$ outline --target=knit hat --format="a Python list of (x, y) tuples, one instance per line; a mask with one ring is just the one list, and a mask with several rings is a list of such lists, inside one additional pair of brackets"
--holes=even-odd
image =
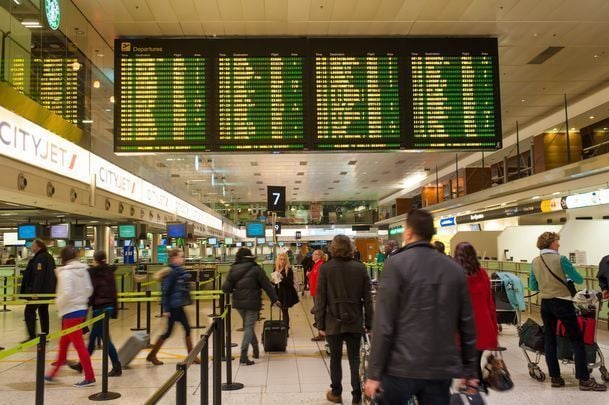
[(95, 260), (100, 263), (104, 262), (107, 260), (107, 256), (105, 251), (101, 250), (100, 251), (96, 251), (93, 256), (94, 260)]
[(256, 256), (253, 255), (250, 249), (246, 248), (241, 248), (237, 251), (236, 256), (236, 260), (239, 261), (245, 259), (256, 259)]

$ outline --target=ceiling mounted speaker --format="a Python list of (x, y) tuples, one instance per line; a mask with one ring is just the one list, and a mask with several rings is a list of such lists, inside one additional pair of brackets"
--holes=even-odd
[(18, 190), (22, 191), (23, 190), (27, 187), (27, 180), (25, 176), (21, 173), (18, 175), (17, 184)]
[(77, 200), (78, 196), (78, 195), (74, 189), (72, 189), (74, 188), (70, 189), (70, 200), (71, 202), (75, 202)]
[(130, 216), (134, 216), (135, 215), (135, 211), (136, 211), (134, 207), (131, 207), (130, 210)]
[(119, 202), (118, 211), (118, 212), (122, 214), (124, 210), (124, 206), (122, 202), (120, 204)]
[(154, 215), (152, 211), (149, 211), (149, 219), (152, 220), (154, 219)]
[(46, 192), (48, 197), (52, 197), (55, 193), (55, 188), (51, 182), (48, 182)]
[(111, 208), (111, 203), (109, 199), (106, 199), (105, 202), (105, 209), (108, 210)]
[(143, 219), (145, 214), (144, 210), (142, 208), (140, 211), (140, 218)]

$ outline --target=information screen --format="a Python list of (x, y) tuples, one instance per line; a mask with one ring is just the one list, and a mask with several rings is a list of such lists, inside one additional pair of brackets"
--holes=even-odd
[(408, 137), (407, 147), (413, 149), (495, 149), (501, 147), (499, 105), (499, 96), (497, 80), (497, 54), (491, 54), (489, 49), (463, 49), (440, 46), (440, 50), (413, 51), (408, 60), (411, 80), (406, 87), (412, 95), (412, 136)]
[(115, 152), (148, 152), (203, 151), (209, 150), (208, 134), (207, 77), (208, 58), (189, 40), (135, 40), (121, 39), (116, 41), (116, 63), (117, 68), (116, 87), (119, 91), (117, 98), (118, 104), (115, 110)]
[(299, 49), (298, 41), (284, 40), (219, 40), (218, 44), (217, 63), (217, 105), (218, 111), (216, 149), (222, 151), (260, 151), (283, 150), (302, 150), (305, 146), (303, 107), (303, 57)]
[(399, 149), (401, 145), (400, 108), (398, 55), (393, 51), (376, 51), (374, 42), (366, 40), (357, 44), (349, 40), (336, 40), (336, 42), (324, 42), (313, 46), (314, 60), (314, 100), (316, 120), (316, 129), (313, 141), (315, 149), (326, 150), (381, 149)]
[(427, 150), (493, 150), (502, 148), (497, 40), (493, 38), (271, 38), (252, 38), (208, 39), (204, 38), (174, 39), (116, 39), (117, 107), (115, 111), (115, 152), (162, 152), (185, 151), (238, 152)]

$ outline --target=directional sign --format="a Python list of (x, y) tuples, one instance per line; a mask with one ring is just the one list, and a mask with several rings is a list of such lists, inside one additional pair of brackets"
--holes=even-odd
[(286, 186), (267, 186), (267, 210), (271, 212), (281, 213), (285, 212), (286, 206)]
[(300, 240), (302, 236), (301, 235), (301, 231), (296, 231), (295, 234), (295, 238), (298, 240)]
[(280, 235), (281, 233), (281, 225), (280, 223), (276, 223), (275, 225), (274, 223), (275, 233), (276, 235)]

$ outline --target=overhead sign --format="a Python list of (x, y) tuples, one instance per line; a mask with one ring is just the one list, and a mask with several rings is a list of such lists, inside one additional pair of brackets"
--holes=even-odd
[(286, 186), (267, 186), (267, 209), (269, 212), (284, 213), (286, 209)]
[(295, 234), (295, 239), (300, 240), (302, 237), (301, 231), (296, 231)]
[(456, 225), (456, 217), (446, 217), (448, 218), (444, 218), (440, 219), (440, 223), (439, 221), (441, 227), (453, 226)]
[(394, 227), (390, 227), (388, 231), (389, 235), (395, 235), (400, 234), (404, 232), (404, 228), (403, 225), (401, 225)]
[(275, 233), (276, 235), (280, 235), (281, 233), (281, 224), (279, 223), (275, 223), (277, 224), (274, 224)]
[(49, 28), (56, 31), (59, 27), (61, 19), (61, 16), (59, 0), (45, 0), (45, 13)]
[(510, 207), (497, 209), (455, 217), (456, 223), (462, 224), (497, 219), (533, 214), (542, 212), (541, 207), (541, 202), (536, 202)]

